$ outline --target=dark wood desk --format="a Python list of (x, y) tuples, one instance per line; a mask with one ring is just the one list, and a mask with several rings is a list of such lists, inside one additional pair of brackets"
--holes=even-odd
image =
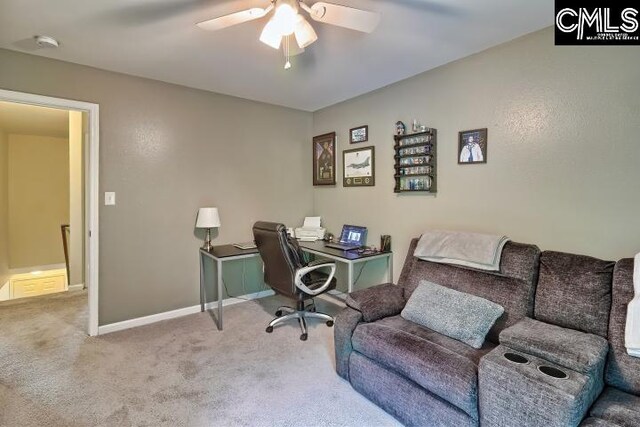
[[(222, 270), (224, 261), (230, 261), (251, 258), (260, 256), (257, 248), (251, 249), (239, 249), (232, 245), (220, 245), (214, 247), (209, 251), (200, 248), (200, 295), (201, 311), (205, 310), (206, 297), (205, 292), (204, 261), (208, 258), (216, 262), (216, 283), (218, 296), (217, 305), (217, 325), (219, 330), (223, 329), (222, 317), (223, 311), (223, 291)], [(320, 241), (312, 242), (305, 242), (299, 241), (299, 245), (304, 252), (346, 264), (348, 269), (347, 286), (349, 293), (353, 291), (354, 281), (354, 265), (358, 263), (383, 258), (387, 258), (387, 282), (393, 282), (393, 253), (389, 252), (360, 254), (356, 251), (345, 251), (326, 247), (324, 242)]]
[(388, 252), (366, 253), (362, 254), (357, 251), (345, 251), (327, 247), (323, 241), (307, 242), (299, 241), (299, 244), (303, 251), (322, 257), (345, 263), (348, 269), (347, 282), (348, 293), (353, 292), (354, 282), (353, 277), (354, 265), (358, 263), (383, 258), (387, 258), (387, 282), (393, 282), (393, 252)]
[(223, 329), (223, 319), (222, 315), (223, 309), (223, 292), (222, 265), (224, 261), (230, 261), (256, 257), (260, 256), (257, 248), (249, 249), (239, 249), (232, 245), (222, 245), (213, 247), (210, 251), (200, 248), (200, 297), (201, 311), (205, 310), (206, 295), (205, 292), (205, 286), (204, 263), (206, 257), (216, 262), (216, 279), (218, 299), (217, 302), (217, 318), (216, 320), (219, 331)]

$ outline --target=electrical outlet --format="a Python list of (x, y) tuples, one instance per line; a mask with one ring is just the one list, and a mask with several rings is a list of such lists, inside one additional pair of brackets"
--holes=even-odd
[(116, 204), (116, 196), (115, 192), (105, 192), (105, 206), (114, 205)]

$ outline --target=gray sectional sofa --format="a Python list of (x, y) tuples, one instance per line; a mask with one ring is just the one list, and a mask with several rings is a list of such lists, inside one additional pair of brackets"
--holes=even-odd
[[(385, 284), (354, 292), (347, 297), (347, 307), (335, 319), (336, 369), (339, 375), (350, 382), (355, 389), (407, 425), (426, 426), (575, 426), (640, 426), (640, 359), (628, 356), (624, 347), (624, 327), (626, 320), (626, 305), (633, 296), (633, 260), (622, 260), (616, 264), (589, 257), (550, 251), (542, 252), (534, 245), (509, 242), (504, 247), (499, 272), (488, 272), (419, 260), (412, 255), (418, 240), (413, 239), (398, 284)], [(477, 349), (407, 320), (399, 314), (422, 279), (501, 304), (505, 311), (490, 330), (482, 347)]]

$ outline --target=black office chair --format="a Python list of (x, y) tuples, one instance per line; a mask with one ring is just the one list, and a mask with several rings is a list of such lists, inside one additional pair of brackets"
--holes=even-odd
[[(277, 317), (269, 323), (266, 332), (271, 333), (275, 326), (291, 319), (298, 319), (302, 332), (300, 339), (304, 341), (308, 337), (306, 319), (313, 318), (324, 320), (329, 327), (333, 326), (333, 318), (327, 314), (316, 312), (313, 297), (336, 287), (335, 270), (335, 263), (322, 260), (304, 264), (303, 255), (296, 240), (288, 237), (286, 231), (286, 227), (282, 224), (267, 222), (256, 222), (253, 227), (254, 239), (264, 264), (264, 281), (277, 293), (297, 299), (296, 308), (285, 306), (279, 307), (275, 314)], [(329, 270), (328, 274), (318, 271), (323, 269)], [(306, 307), (305, 302), (310, 299), (312, 303)]]

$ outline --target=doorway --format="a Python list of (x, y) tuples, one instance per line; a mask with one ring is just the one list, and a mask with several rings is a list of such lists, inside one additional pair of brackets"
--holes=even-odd
[(98, 105), (76, 101), (10, 91), (0, 90), (0, 107), (4, 113), (4, 129), (0, 128), (0, 167), (0, 173), (0, 185), (7, 188), (0, 195), (0, 227), (0, 246), (5, 242), (4, 248), (0, 247), (0, 299), (13, 299), (43, 294), (86, 289), (88, 294), (88, 335), (98, 335), (98, 134)]

